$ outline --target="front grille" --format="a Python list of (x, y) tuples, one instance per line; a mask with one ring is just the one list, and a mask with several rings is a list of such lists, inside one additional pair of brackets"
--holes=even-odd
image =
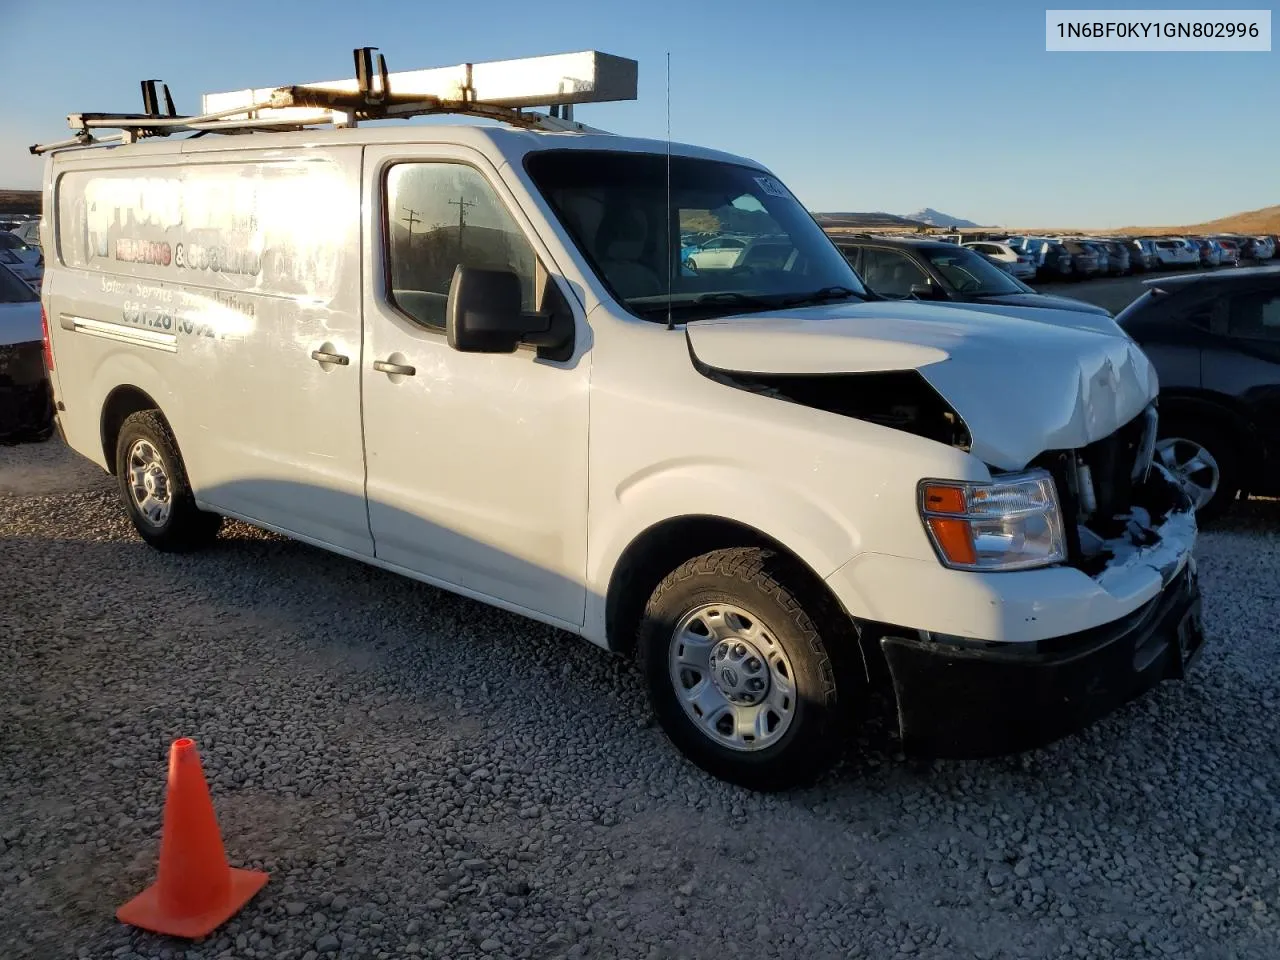
[[(1047, 470), (1055, 482), (1063, 515), (1068, 551), (1068, 562), (1078, 566), (1085, 563), (1078, 524), (1083, 524), (1102, 538), (1120, 535), (1125, 525), (1113, 519), (1118, 515), (1128, 514), (1133, 506), (1136, 485), (1144, 479), (1155, 431), (1154, 407), (1150, 407), (1109, 436), (1085, 447), (1076, 449), (1048, 451), (1036, 458), (1031, 465)], [(1086, 510), (1080, 486), (1079, 469), (1082, 464), (1089, 467), (1096, 508)]]
[(1145, 411), (1112, 434), (1077, 451), (1081, 461), (1089, 467), (1097, 503), (1096, 516), (1107, 519), (1129, 510), (1132, 502), (1135, 468), (1147, 434), (1148, 418)]

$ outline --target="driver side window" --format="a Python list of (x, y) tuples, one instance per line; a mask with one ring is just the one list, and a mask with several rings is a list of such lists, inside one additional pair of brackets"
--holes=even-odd
[(928, 283), (930, 278), (915, 262), (900, 252), (884, 248), (864, 248), (862, 256), (862, 279), (872, 291), (882, 296), (897, 298), (910, 298), (912, 285)]
[(384, 195), (386, 204), (388, 297), (408, 317), (428, 327), (444, 328), (447, 298), (455, 269), (459, 264), (514, 272), (520, 279), (524, 310), (535, 310), (535, 256), (531, 246), (485, 178), (474, 167), (452, 162), (404, 162), (389, 168)]

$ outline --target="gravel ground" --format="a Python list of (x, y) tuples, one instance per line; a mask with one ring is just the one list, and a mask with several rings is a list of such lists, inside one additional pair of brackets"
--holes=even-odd
[[(214, 550), (183, 558), (148, 550), (127, 525), (108, 480), (55, 442), (0, 450), (0, 951), (4, 957), (202, 958), (527, 957), (1160, 957), (1273, 958), (1280, 955), (1280, 667), (1275, 630), (1280, 585), (1280, 502), (1252, 502), (1200, 543), (1209, 645), (1189, 683), (1167, 684), (1082, 735), (1017, 759), (926, 765), (899, 759), (882, 740), (860, 746), (817, 787), (780, 796), (759, 796), (713, 781), (683, 761), (650, 722), (635, 669), (570, 636), (335, 556), (232, 523)], [(112, 911), (154, 878), (168, 742), (183, 734), (197, 738), (232, 863), (271, 871), (269, 885), (228, 925), (195, 946), (119, 926)]]

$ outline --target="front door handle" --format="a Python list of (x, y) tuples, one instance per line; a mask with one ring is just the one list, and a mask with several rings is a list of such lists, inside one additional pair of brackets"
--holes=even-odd
[(349, 356), (318, 349), (312, 351), (310, 356), (314, 360), (323, 364), (328, 363), (340, 365), (344, 366), (349, 364)]
[(389, 361), (375, 361), (372, 366), (374, 370), (392, 375), (407, 376), (413, 376), (416, 372), (416, 368), (410, 365), (397, 363)]

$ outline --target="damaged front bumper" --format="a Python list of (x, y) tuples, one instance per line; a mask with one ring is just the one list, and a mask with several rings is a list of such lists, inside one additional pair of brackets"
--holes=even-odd
[(920, 631), (914, 636), (887, 634), (879, 642), (892, 679), (905, 751), (935, 757), (972, 758), (1015, 752), (1042, 745), (1085, 727), (1165, 679), (1181, 679), (1204, 645), (1200, 593), (1192, 549), (1195, 537), (1195, 517), (1187, 510), (1170, 513), (1142, 546), (1107, 544), (1114, 556), (1094, 580), (1107, 592), (1128, 590), (1136, 579), (1158, 575), (1162, 584), (1157, 593), (1119, 619), (1083, 630), (1023, 643), (989, 642)]

